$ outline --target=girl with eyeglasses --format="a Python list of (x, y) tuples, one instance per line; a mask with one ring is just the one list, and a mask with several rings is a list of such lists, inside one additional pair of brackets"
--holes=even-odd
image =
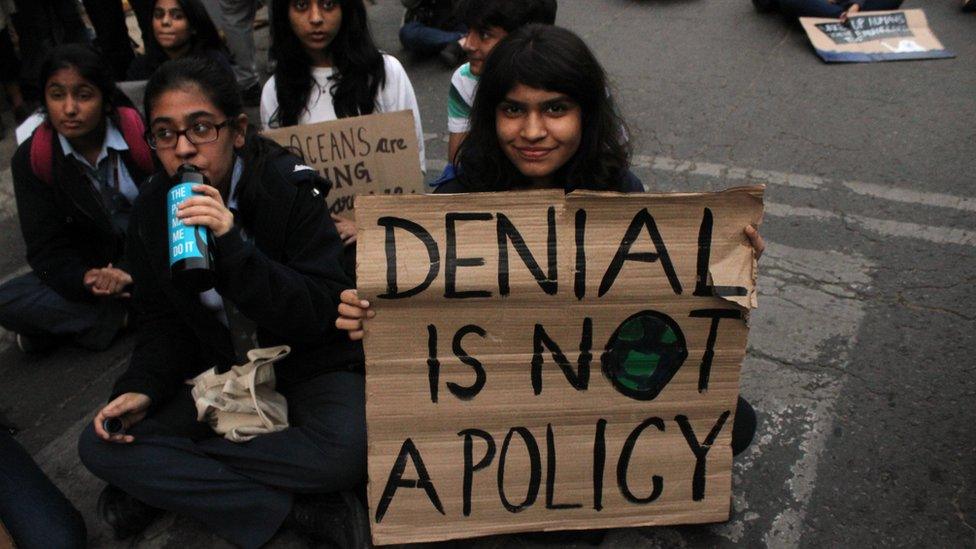
[(136, 58), (130, 65), (127, 75), (128, 80), (143, 80), (149, 78), (164, 61), (190, 56), (206, 57), (213, 60), (226, 70), (232, 70), (229, 53), (220, 36), (217, 29), (200, 0), (154, 0), (152, 10), (152, 36), (146, 38), (154, 42), (146, 45), (147, 55)]
[[(286, 522), (312, 537), (342, 546), (364, 546), (368, 530), (364, 509), (352, 491), (365, 480), (365, 403), (362, 347), (334, 328), (339, 292), (352, 286), (341, 266), (342, 243), (322, 197), (326, 181), (278, 145), (251, 130), (233, 76), (206, 59), (192, 58), (166, 62), (148, 82), (145, 95), (149, 143), (155, 148), (162, 170), (147, 181), (131, 218), (128, 243), (135, 286), (133, 299), (140, 313), (135, 346), (128, 370), (116, 381), (109, 404), (100, 410), (79, 441), (79, 454), (90, 471), (110, 484), (99, 497), (99, 512), (121, 538), (142, 531), (162, 509), (196, 518), (214, 533), (242, 547), (261, 547)], [(197, 421), (197, 410), (185, 381), (216, 365), (222, 370), (243, 362), (240, 335), (258, 347), (289, 345), (291, 355), (275, 364), (276, 390), (287, 397), (289, 428), (238, 444), (216, 434), (207, 423)], [(186, 226), (207, 226), (213, 235), (216, 279), (215, 288), (200, 294), (174, 284), (169, 275), (167, 193), (180, 166), (193, 164), (210, 183), (194, 187), (199, 195), (182, 202), (178, 215)], [(103, 420), (121, 418), (125, 433), (107, 433)]]
[[(409, 110), (413, 112), (422, 172), (426, 171), (424, 143), (420, 114), (413, 87), (401, 63), (394, 57), (379, 51), (372, 37), (363, 0), (273, 0), (271, 57), (277, 62), (274, 74), (265, 84), (260, 103), (261, 122), (266, 129), (319, 122), (375, 113)], [(347, 247), (355, 242), (356, 230), (353, 222), (336, 216), (335, 221)], [(351, 257), (347, 261), (354, 271), (355, 260)]]
[(116, 87), (109, 68), (95, 51), (84, 45), (67, 45), (53, 51), (42, 65), (39, 85), (43, 92), (44, 121), (16, 151), (11, 164), (19, 217), (31, 271), (0, 286), (0, 325), (17, 334), (17, 345), (26, 352), (43, 350), (61, 342), (72, 342), (97, 351), (108, 347), (126, 322), (131, 280), (124, 253), (124, 237), (132, 204), (138, 195), (140, 182), (154, 170), (152, 155), (142, 137), (144, 127), (140, 115)]

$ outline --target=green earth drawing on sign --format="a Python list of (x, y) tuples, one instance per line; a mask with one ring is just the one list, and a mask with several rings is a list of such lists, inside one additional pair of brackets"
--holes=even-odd
[(621, 394), (637, 400), (653, 400), (670, 381), (686, 359), (688, 354), (683, 333), (675, 321), (668, 316), (658, 312), (648, 310), (632, 315), (624, 321), (610, 337), (601, 359), (604, 374)]

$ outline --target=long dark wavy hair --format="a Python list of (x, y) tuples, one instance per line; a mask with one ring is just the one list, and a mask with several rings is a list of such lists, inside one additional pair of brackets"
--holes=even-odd
[[(229, 52), (220, 37), (218, 30), (200, 0), (176, 0), (186, 18), (191, 31), (189, 56), (206, 56), (207, 52), (218, 51), (229, 57)], [(151, 52), (152, 57), (147, 65), (153, 70), (169, 59), (156, 40), (154, 34), (148, 38), (153, 42), (152, 47), (147, 47), (147, 51)], [(158, 0), (154, 0), (153, 7), (154, 12)]]
[(473, 191), (497, 191), (510, 190), (531, 183), (505, 155), (499, 143), (496, 125), (496, 109), (517, 84), (567, 95), (580, 105), (582, 119), (580, 148), (554, 175), (553, 181), (565, 189), (618, 190), (629, 163), (630, 152), (625, 125), (610, 95), (605, 71), (583, 40), (569, 30), (556, 26), (533, 24), (522, 28), (511, 34), (498, 44), (487, 59), (478, 87), (471, 113), (471, 130), (462, 143), (455, 164), (461, 184)]
[[(328, 47), (336, 73), (330, 78), (335, 112), (339, 118), (370, 114), (375, 110), (375, 98), (386, 81), (383, 57), (372, 37), (363, 0), (339, 0), (342, 17), (340, 29)], [(293, 0), (273, 0), (273, 38), (270, 53), (276, 64), (274, 76), (279, 110), (271, 115), (272, 126), (280, 127), (296, 125), (309, 100), (314, 84), (312, 73), (312, 61), (292, 29), (289, 19), (289, 6)]]

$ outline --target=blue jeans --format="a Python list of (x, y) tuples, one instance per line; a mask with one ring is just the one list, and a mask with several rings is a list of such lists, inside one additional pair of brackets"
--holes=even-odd
[(44, 474), (24, 449), (4, 430), (0, 428), (0, 519), (11, 535), (17, 547), (22, 549), (45, 548), (65, 548), (86, 547), (86, 529), (82, 516), (51, 481)]
[(128, 431), (136, 438), (132, 444), (109, 443), (97, 438), (91, 425), (82, 433), (79, 443), (80, 460), (93, 474), (147, 504), (199, 519), (214, 533), (241, 547), (259, 547), (274, 535), (291, 510), (293, 493), (327, 493), (355, 489), (366, 480), (365, 387), (363, 374), (349, 372), (329, 372), (298, 384), (277, 387), (288, 401), (289, 428), (238, 444), (215, 434), (207, 424), (196, 421), (196, 409), (187, 388)]
[(400, 28), (399, 37), (401, 43), (406, 49), (422, 55), (433, 55), (439, 52), (446, 46), (461, 39), (465, 34), (461, 29), (445, 30), (426, 26), (419, 22), (414, 21), (407, 23)]
[[(847, 6), (852, 3), (848, 0), (839, 1), (836, 5), (825, 0), (779, 0), (780, 7), (783, 12), (798, 17), (811, 17), (838, 18), (847, 10)], [(853, 3), (859, 3), (861, 11), (873, 11), (898, 10), (904, 0), (864, 0)]]
[(56, 292), (32, 272), (8, 281), (0, 287), (0, 325), (9, 331), (29, 336), (42, 337), (47, 336), (61, 339), (72, 340), (83, 347), (94, 350), (103, 350), (110, 345), (122, 327), (125, 315), (125, 305), (122, 300), (106, 298), (88, 302), (69, 301)]

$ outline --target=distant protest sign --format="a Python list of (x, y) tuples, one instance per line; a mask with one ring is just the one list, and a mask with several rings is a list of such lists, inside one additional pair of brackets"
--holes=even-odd
[(718, 193), (631, 194), (547, 191), (453, 195), (359, 197), (356, 208), (359, 293), (377, 312), (365, 327), (369, 496), (373, 541), (378, 544), (421, 542), (512, 532), (715, 522), (729, 519), (731, 483), (731, 434), (748, 331), (747, 314), (756, 304), (756, 263), (743, 227), (761, 223), (763, 187), (745, 187)]
[(946, 49), (930, 30), (923, 10), (913, 9), (901, 11), (866, 12), (850, 17), (844, 24), (834, 19), (810, 18), (804, 17), (800, 20), (818, 55), (826, 62), (870, 62), (955, 57), (954, 53)]
[(355, 196), (371, 194), (412, 194), (425, 192), (419, 158), (418, 145), (412, 111), (402, 111), (339, 119), (333, 121), (268, 130), (263, 135), (299, 153), (305, 162), (333, 184), (327, 199), (331, 213), (351, 218)]

